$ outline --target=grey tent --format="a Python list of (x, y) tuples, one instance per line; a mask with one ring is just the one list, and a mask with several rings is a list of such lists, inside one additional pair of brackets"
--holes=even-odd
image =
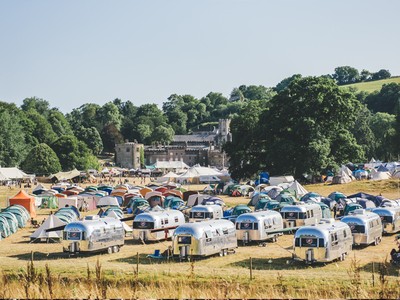
[(31, 243), (34, 242), (46, 241), (47, 242), (51, 241), (55, 241), (59, 242), (62, 238), (62, 231), (56, 231), (46, 232), (46, 230), (52, 228), (62, 226), (66, 224), (66, 223), (62, 221), (56, 216), (52, 214), (45, 220), (45, 221), (30, 237)]

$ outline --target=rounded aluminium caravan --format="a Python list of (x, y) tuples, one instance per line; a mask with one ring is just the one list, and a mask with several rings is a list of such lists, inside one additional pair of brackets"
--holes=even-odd
[(197, 205), (191, 208), (189, 215), (189, 222), (204, 221), (204, 220), (217, 219), (221, 219), (223, 215), (222, 208), (220, 205)]
[(171, 237), (175, 229), (180, 225), (185, 224), (185, 219), (184, 215), (181, 211), (175, 210), (163, 210), (159, 211), (151, 211), (138, 214), (134, 219), (133, 224), (133, 240), (150, 241), (156, 241), (168, 239), (170, 237)]
[(92, 252), (106, 250), (110, 253), (114, 252), (118, 252), (120, 247), (124, 245), (124, 237), (125, 233), (122, 222), (116, 219), (107, 217), (101, 218), (96, 215), (94, 216), (87, 216), (84, 220), (70, 223), (65, 226), (63, 234), (63, 251), (72, 254), (83, 252)]
[(380, 243), (382, 236), (382, 224), (380, 216), (375, 213), (366, 211), (362, 209), (353, 211), (350, 215), (343, 217), (341, 221), (347, 223), (351, 230), (353, 237), (353, 245), (368, 245), (372, 243), (376, 245)]
[(236, 249), (237, 247), (237, 243), (235, 226), (231, 221), (221, 219), (223, 220), (211, 220), (193, 223), (188, 223), (180, 226), (175, 230), (173, 238), (173, 255), (178, 257), (182, 260), (191, 257), (191, 256), (204, 257), (219, 253), (220, 256), (228, 255), (228, 251)]
[(303, 205), (288, 205), (282, 208), (280, 212), (282, 216), (285, 229), (286, 228), (298, 227), (300, 226), (317, 224), (322, 218), (322, 212), (321, 207), (317, 204), (307, 204)]
[(280, 234), (281, 233), (275, 232), (283, 229), (283, 222), (282, 217), (279, 212), (274, 211), (270, 210), (271, 211), (262, 211), (251, 213), (246, 213), (241, 215), (237, 217), (236, 222), (236, 236), (238, 241), (242, 241), (244, 245), (245, 244), (253, 241), (256, 242), (263, 242), (269, 239), (271, 239), (275, 242)]
[(337, 259), (344, 260), (346, 255), (352, 250), (353, 239), (349, 226), (343, 222), (336, 222), (332, 219), (322, 219), (320, 223), (315, 225), (302, 227), (295, 232), (294, 239), (294, 250), (293, 259), (304, 261), (308, 263), (321, 262), (329, 262)]
[(400, 207), (380, 207), (372, 210), (372, 212), (377, 214), (380, 216), (382, 224), (384, 234), (396, 233), (400, 231)]

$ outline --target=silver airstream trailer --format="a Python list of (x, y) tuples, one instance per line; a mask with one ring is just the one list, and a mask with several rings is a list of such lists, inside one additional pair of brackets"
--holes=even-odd
[(318, 224), (299, 228), (294, 235), (294, 250), (293, 259), (304, 261), (308, 263), (325, 262), (330, 262), (337, 259), (344, 260), (346, 255), (352, 250), (353, 238), (349, 226), (343, 222), (337, 222), (333, 219), (322, 219)]
[(400, 207), (379, 207), (374, 209), (373, 208), (372, 212), (377, 214), (380, 216), (382, 224), (383, 232), (385, 234), (396, 233), (400, 231)]
[(122, 222), (116, 219), (107, 217), (101, 218), (96, 215), (92, 216), (88, 216), (82, 221), (72, 222), (66, 225), (63, 231), (63, 251), (72, 254), (83, 252), (93, 252), (105, 250), (109, 253), (118, 252), (120, 247), (124, 245), (124, 237), (125, 233)]
[(280, 212), (282, 216), (285, 229), (286, 228), (298, 227), (300, 226), (317, 224), (322, 218), (322, 211), (320, 205), (316, 204), (306, 204), (302, 205), (288, 205), (283, 207)]
[(382, 224), (380, 216), (375, 213), (366, 211), (362, 209), (359, 209), (354, 211), (350, 214), (342, 218), (341, 221), (347, 223), (351, 230), (353, 237), (353, 245), (368, 245), (372, 243), (377, 245), (381, 242), (382, 236)]
[(236, 220), (236, 236), (238, 241), (242, 241), (244, 245), (245, 244), (253, 241), (256, 242), (264, 242), (269, 239), (271, 239), (275, 242), (277, 238), (281, 233), (276, 232), (283, 229), (283, 222), (281, 214), (278, 212), (269, 210), (267, 211), (260, 211), (252, 213), (246, 213), (238, 216)]
[(237, 248), (237, 243), (235, 225), (230, 221), (222, 219), (220, 220), (209, 220), (201, 222), (189, 223), (180, 226), (175, 230), (173, 238), (173, 255), (179, 257), (180, 260), (194, 256), (195, 257), (204, 257), (216, 254), (223, 256), (227, 255), (229, 251), (231, 251)]
[(185, 219), (184, 215), (180, 210), (164, 210), (150, 211), (138, 214), (134, 219), (133, 224), (133, 240), (150, 241), (154, 241), (165, 240), (171, 237), (177, 227), (185, 223)]
[(189, 222), (204, 221), (204, 220), (217, 219), (221, 219), (223, 215), (222, 207), (219, 205), (197, 205), (192, 207), (189, 214)]

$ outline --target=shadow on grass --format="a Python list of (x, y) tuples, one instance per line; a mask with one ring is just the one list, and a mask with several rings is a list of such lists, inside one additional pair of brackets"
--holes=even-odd
[[(145, 253), (140, 253), (139, 256), (139, 264), (142, 265), (161, 264), (165, 264), (177, 262), (178, 260), (175, 259), (171, 257), (169, 258), (165, 256), (159, 258), (155, 258), (149, 257), (149, 254)], [(133, 256), (115, 259), (113, 262), (119, 262), (131, 264), (136, 265), (138, 260), (138, 259), (137, 255), (133, 255)]]
[[(295, 261), (290, 257), (286, 257), (282, 258), (270, 258), (272, 259), (264, 258), (252, 258), (252, 266), (253, 270), (298, 270), (323, 267), (327, 264), (323, 263), (307, 264), (303, 262), (299, 261)], [(231, 266), (237, 267), (250, 268), (250, 258), (244, 260), (232, 263)]]
[(25, 253), (14, 255), (9, 256), (9, 257), (16, 258), (19, 260), (29, 261), (33, 258), (34, 262), (35, 261), (54, 260), (68, 258), (68, 254), (61, 252), (50, 253), (38, 252), (33, 252), (33, 256), (29, 251), (29, 253)]
[(387, 259), (389, 260), (378, 262), (371, 262), (361, 267), (361, 270), (367, 272), (376, 274), (376, 277), (379, 277), (380, 274), (383, 274), (387, 276), (399, 276), (400, 268), (399, 266), (394, 265), (390, 263), (390, 258)]
[[(98, 255), (109, 255), (106, 251), (86, 252), (84, 252), (76, 254), (71, 254), (63, 252), (35, 252), (37, 251), (33, 252), (33, 260), (36, 261), (56, 260), (59, 259), (70, 259), (79, 258), (92, 257)], [(16, 258), (19, 260), (31, 261), (32, 256), (31, 252), (27, 252), (29, 253), (25, 253), (8, 256), (11, 257)]]

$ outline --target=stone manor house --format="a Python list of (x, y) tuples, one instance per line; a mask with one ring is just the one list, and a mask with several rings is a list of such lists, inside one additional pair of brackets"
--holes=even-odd
[(222, 150), (222, 146), (226, 141), (231, 141), (232, 137), (230, 131), (230, 119), (219, 119), (218, 128), (215, 128), (211, 131), (199, 131), (189, 135), (175, 135), (172, 142), (168, 145), (153, 145), (149, 146), (134, 142), (127, 142), (115, 145), (116, 163), (119, 167), (140, 169), (140, 149), (144, 149), (145, 166), (153, 165), (159, 162), (176, 162), (180, 161), (190, 166), (197, 164), (204, 166), (214, 166), (218, 168), (228, 167), (228, 160), (225, 153)]

